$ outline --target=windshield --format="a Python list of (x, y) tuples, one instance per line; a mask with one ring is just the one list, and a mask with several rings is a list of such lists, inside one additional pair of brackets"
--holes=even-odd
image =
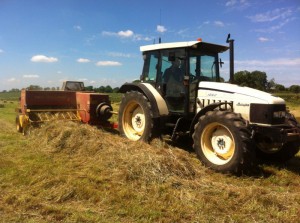
[(217, 81), (219, 78), (218, 71), (217, 54), (213, 55), (209, 55), (204, 53), (196, 52), (191, 52), (189, 59), (190, 71), (190, 75), (191, 75), (196, 79), (200, 80), (201, 81)]

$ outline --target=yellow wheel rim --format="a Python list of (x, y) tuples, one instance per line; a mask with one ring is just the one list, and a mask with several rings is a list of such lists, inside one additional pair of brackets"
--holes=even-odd
[(214, 122), (215, 123), (211, 123), (205, 127), (202, 133), (200, 140), (202, 150), (206, 158), (212, 163), (216, 165), (223, 165), (229, 162), (232, 158), (234, 154), (236, 148), (234, 138), (232, 134), (228, 128), (220, 123)]
[(124, 132), (127, 137), (128, 138), (134, 141), (136, 141), (140, 139), (143, 134), (145, 127), (145, 116), (143, 108), (135, 101), (133, 101), (129, 103), (128, 104), (124, 110), (122, 121), (123, 128)]

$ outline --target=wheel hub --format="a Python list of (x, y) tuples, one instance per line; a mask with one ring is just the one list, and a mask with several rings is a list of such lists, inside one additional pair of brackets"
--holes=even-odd
[(139, 127), (141, 127), (142, 123), (141, 118), (140, 116), (136, 116), (135, 119), (135, 124)]
[(142, 109), (140, 108), (142, 107), (138, 107), (133, 111), (132, 116), (132, 126), (134, 130), (138, 133), (142, 133), (144, 129), (145, 119), (145, 117)]
[(227, 131), (223, 128), (219, 128), (215, 130), (212, 135), (211, 142), (214, 152), (219, 155), (225, 155), (229, 153), (232, 147), (232, 140), (228, 135)]

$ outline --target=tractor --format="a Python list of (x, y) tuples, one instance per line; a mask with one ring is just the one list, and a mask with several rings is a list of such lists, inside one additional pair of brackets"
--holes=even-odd
[[(247, 87), (242, 87), (234, 84), (234, 41), (229, 34), (227, 40), (228, 46), (203, 42), (200, 38), (196, 41), (165, 43), (159, 43), (140, 47), (144, 62), (142, 73), (138, 82), (126, 83), (121, 86), (120, 91), (123, 95), (119, 109), (118, 123), (120, 134), (134, 141), (142, 140), (147, 142), (154, 138), (164, 135), (169, 135), (172, 140), (176, 140), (180, 135), (188, 135), (193, 141), (193, 147), (200, 161), (207, 167), (219, 172), (228, 173), (242, 173), (247, 172), (255, 165), (257, 160), (281, 162), (286, 162), (299, 152), (300, 140), (300, 125), (292, 114), (288, 111), (285, 101), (268, 93)], [(230, 59), (229, 69), (230, 79), (228, 83), (224, 82), (220, 76), (220, 67), (223, 63), (218, 54), (229, 51)]]

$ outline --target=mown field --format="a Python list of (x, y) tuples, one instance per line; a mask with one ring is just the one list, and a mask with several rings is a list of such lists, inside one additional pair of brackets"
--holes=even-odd
[[(238, 177), (216, 173), (202, 166), (192, 151), (188, 148), (155, 139), (150, 145), (140, 142), (132, 142), (120, 137), (114, 132), (108, 132), (86, 125), (75, 123), (54, 122), (32, 131), (30, 135), (25, 137), (16, 132), (14, 121), (15, 117), (16, 97), (0, 94), (0, 104), (4, 105), (0, 110), (0, 222), (292, 222), (299, 222), (300, 216), (300, 154), (284, 165), (260, 165), (256, 172), (251, 176)], [(299, 121), (300, 104), (288, 102), (289, 107), (296, 113)]]

